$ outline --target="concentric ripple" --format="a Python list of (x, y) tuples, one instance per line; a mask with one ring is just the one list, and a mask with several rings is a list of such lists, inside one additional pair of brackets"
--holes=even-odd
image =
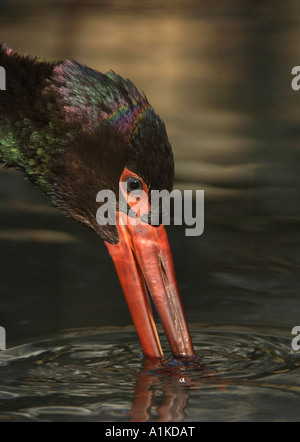
[[(237, 420), (265, 419), (268, 414), (276, 419), (292, 420), (300, 400), (300, 355), (292, 351), (290, 339), (276, 336), (218, 329), (213, 331), (204, 328), (192, 330), (197, 359), (192, 363), (186, 363), (167, 357), (166, 361), (154, 363), (143, 358), (135, 333), (132, 329), (94, 329), (69, 331), (41, 341), (15, 347), (0, 353), (0, 421), (108, 421), (133, 421), (162, 420), (166, 421)], [(285, 413), (278, 405), (285, 400)], [(163, 347), (168, 347), (162, 336)]]

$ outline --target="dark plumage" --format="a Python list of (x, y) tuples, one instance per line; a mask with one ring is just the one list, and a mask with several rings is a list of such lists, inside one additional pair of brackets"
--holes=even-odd
[(118, 241), (118, 232), (114, 226), (99, 226), (96, 220), (96, 213), (99, 205), (96, 201), (96, 194), (103, 189), (112, 189), (117, 196), (120, 176), (125, 167), (138, 174), (145, 182), (149, 189), (172, 189), (174, 172), (172, 151), (167, 137), (164, 124), (154, 111), (143, 94), (140, 94), (134, 85), (113, 72), (103, 74), (71, 60), (55, 63), (49, 63), (38, 59), (19, 55), (3, 45), (0, 48), (0, 65), (6, 69), (7, 91), (0, 91), (0, 162), (9, 167), (14, 167), (22, 171), (31, 182), (38, 185), (54, 206), (58, 207), (65, 215), (92, 227), (104, 240), (114, 243)]
[[(49, 63), (20, 55), (4, 46), (0, 46), (0, 65), (6, 69), (7, 90), (0, 91), (0, 162), (9, 167), (14, 167), (22, 171), (31, 182), (38, 185), (51, 202), (67, 216), (85, 224), (95, 230), (104, 240), (114, 263), (145, 355), (152, 358), (161, 358), (163, 354), (148, 297), (147, 286), (151, 294), (164, 328), (174, 355), (182, 357), (194, 357), (194, 352), (177, 285), (168, 239), (163, 225), (153, 226), (147, 221), (151, 215), (151, 190), (172, 190), (174, 173), (173, 155), (162, 120), (157, 116), (144, 95), (139, 92), (133, 84), (112, 72), (103, 74), (71, 60), (57, 63)], [(99, 223), (97, 196), (100, 190), (112, 190), (119, 200), (119, 181), (125, 202), (115, 208), (116, 225)], [(139, 186), (141, 207), (139, 211), (124, 186), (129, 180), (134, 180)], [(136, 208), (135, 216), (127, 212)]]

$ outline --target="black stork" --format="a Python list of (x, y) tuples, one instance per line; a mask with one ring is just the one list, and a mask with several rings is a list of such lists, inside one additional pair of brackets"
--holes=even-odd
[[(0, 45), (0, 64), (6, 71), (6, 90), (0, 91), (0, 163), (7, 167), (13, 167), (23, 172), (28, 180), (39, 187), (51, 203), (65, 215), (90, 227), (103, 239), (114, 262), (141, 345), (144, 355), (152, 359), (162, 358), (163, 354), (148, 295), (150, 291), (174, 357), (194, 357), (194, 352), (177, 285), (171, 253), (165, 229), (163, 224), (153, 225), (149, 222), (151, 210), (151, 190), (173, 189), (174, 164), (172, 151), (163, 122), (150, 105), (145, 95), (140, 93), (131, 81), (123, 78), (111, 71), (103, 74), (73, 60), (51, 63), (39, 59), (21, 55), (4, 45)], [(109, 189), (119, 197), (121, 192), (147, 195), (141, 210), (135, 212), (133, 202), (128, 198), (125, 205), (117, 202), (115, 210), (116, 224), (100, 222), (96, 215), (100, 203), (96, 201), (99, 191)], [(130, 210), (135, 213), (135, 223), (128, 219)]]

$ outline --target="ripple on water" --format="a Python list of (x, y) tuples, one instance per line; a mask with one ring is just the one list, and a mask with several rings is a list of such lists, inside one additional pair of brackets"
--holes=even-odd
[[(0, 353), (0, 421), (14, 420), (55, 421), (129, 421), (161, 420), (168, 421), (238, 420), (296, 420), (300, 394), (300, 356), (291, 350), (291, 340), (283, 337), (219, 329), (212, 331), (208, 329), (191, 330), (198, 360), (194, 363), (185, 364), (168, 356), (165, 362), (153, 362), (143, 359), (135, 332), (127, 329), (96, 329), (70, 331), (41, 341), (19, 346)], [(168, 347), (162, 336), (163, 346)]]

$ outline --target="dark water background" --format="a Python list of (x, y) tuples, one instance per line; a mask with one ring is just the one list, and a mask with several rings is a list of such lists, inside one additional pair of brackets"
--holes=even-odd
[(183, 228), (176, 226), (168, 228), (180, 290), (200, 362), (194, 367), (179, 367), (174, 361), (164, 366), (154, 366), (141, 358), (135, 333), (128, 327), (131, 321), (113, 266), (103, 243), (91, 232), (67, 220), (48, 206), (37, 190), (24, 182), (23, 177), (14, 171), (0, 169), (0, 325), (6, 328), (8, 351), (0, 353), (0, 420), (209, 420), (300, 420), (300, 354), (291, 350), (291, 328), (300, 324), (299, 277), (300, 251), (299, 167), (300, 153), (300, 93), (291, 88), (291, 68), (300, 64), (300, 4), (294, 0), (282, 2), (244, 0), (218, 1), (94, 1), (44, 1), (6, 1), (0, 0), (0, 40), (20, 52), (52, 59), (73, 58), (103, 72), (111, 69), (130, 79), (147, 94), (149, 101), (165, 121), (174, 152), (176, 167), (176, 189), (205, 189), (205, 233), (197, 238), (185, 237)]

